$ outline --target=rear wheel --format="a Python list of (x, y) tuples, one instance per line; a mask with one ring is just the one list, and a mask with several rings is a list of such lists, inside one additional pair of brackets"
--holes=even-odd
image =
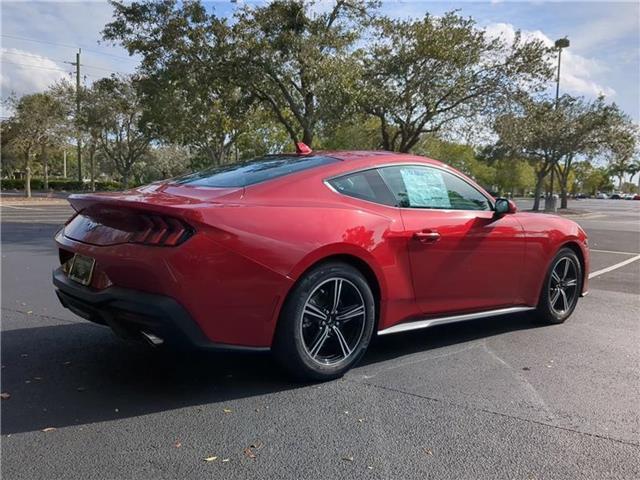
[(556, 324), (564, 322), (572, 313), (577, 303), (582, 287), (582, 266), (574, 251), (564, 247), (555, 256), (547, 273), (536, 311), (538, 318), (546, 323)]
[(274, 344), (274, 353), (281, 364), (297, 378), (303, 380), (328, 380), (339, 377), (357, 363), (366, 351), (373, 332), (375, 321), (375, 304), (372, 292), (364, 276), (356, 268), (341, 262), (333, 262), (320, 265), (307, 272), (290, 293), (281, 314)]

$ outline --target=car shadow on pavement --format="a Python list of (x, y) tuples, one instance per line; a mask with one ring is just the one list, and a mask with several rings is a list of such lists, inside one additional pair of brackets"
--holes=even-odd
[[(155, 350), (140, 344), (129, 344), (118, 339), (106, 328), (87, 323), (71, 323), (62, 325), (12, 329), (2, 331), (2, 391), (12, 395), (1, 403), (2, 417), (1, 431), (3, 435), (128, 418), (191, 406), (218, 403), (227, 404), (233, 400), (304, 387), (304, 384), (292, 382), (267, 353), (222, 353)], [(414, 353), (466, 342), (515, 330), (536, 327), (529, 319), (521, 316), (510, 316), (438, 327), (423, 331), (378, 338), (373, 342), (361, 365), (391, 360)]]
[(377, 337), (373, 341), (360, 366), (379, 363), (417, 353), (424, 352), (457, 344), (461, 344), (510, 332), (538, 328), (545, 325), (535, 322), (535, 317), (529, 313), (520, 313), (436, 326), (424, 329)]

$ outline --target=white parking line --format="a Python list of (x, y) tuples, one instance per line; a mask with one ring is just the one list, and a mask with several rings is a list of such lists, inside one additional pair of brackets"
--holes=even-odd
[(44, 209), (38, 208), (27, 207), (21, 206), (7, 205), (1, 204), (3, 205), (0, 205), (2, 208), (12, 209), (21, 210), (40, 211), (45, 211)]
[(619, 268), (623, 267), (627, 265), (640, 259), (640, 255), (636, 255), (636, 256), (603, 269), (592, 272), (589, 275), (589, 279), (591, 279)]
[(616, 251), (606, 250), (590, 249), (591, 252), (604, 253), (618, 254), (625, 255), (639, 255), (639, 253), (637, 252), (628, 252)]

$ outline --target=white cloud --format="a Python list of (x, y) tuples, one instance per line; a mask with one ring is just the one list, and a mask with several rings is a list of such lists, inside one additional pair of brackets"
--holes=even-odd
[[(53, 83), (69, 76), (64, 67), (47, 57), (32, 53), (28, 51), (12, 48), (1, 48), (2, 69), (0, 75), (0, 85), (2, 92), (2, 97), (4, 98), (14, 92), (19, 94), (30, 93), (44, 90)], [(69, 69), (73, 68), (69, 65)]]
[[(611, 87), (597, 82), (594, 77), (607, 71), (607, 67), (600, 61), (577, 54), (570, 49), (564, 49), (562, 54), (560, 87), (561, 92), (594, 97), (602, 94), (608, 97), (613, 97), (617, 93)], [(512, 42), (516, 34), (516, 28), (510, 23), (492, 23), (485, 28), (487, 34), (493, 37), (500, 36), (507, 42)], [(539, 40), (548, 46), (553, 46), (554, 42), (540, 30), (533, 31), (521, 31), (522, 37), (526, 40)]]

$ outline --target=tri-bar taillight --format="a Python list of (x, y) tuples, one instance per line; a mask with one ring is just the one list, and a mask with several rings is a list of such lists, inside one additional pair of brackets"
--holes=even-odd
[(139, 243), (147, 245), (166, 246), (175, 246), (185, 241), (193, 232), (192, 228), (184, 222), (178, 219), (172, 217), (157, 215), (140, 214), (138, 216), (143, 225), (141, 229), (134, 233), (130, 238), (130, 243)]
[(101, 206), (94, 206), (80, 212), (64, 226), (64, 235), (68, 238), (88, 244), (104, 246), (125, 243), (133, 243), (154, 246), (165, 246), (170, 247), (180, 245), (195, 233), (193, 227), (181, 219), (173, 216), (149, 211)]

